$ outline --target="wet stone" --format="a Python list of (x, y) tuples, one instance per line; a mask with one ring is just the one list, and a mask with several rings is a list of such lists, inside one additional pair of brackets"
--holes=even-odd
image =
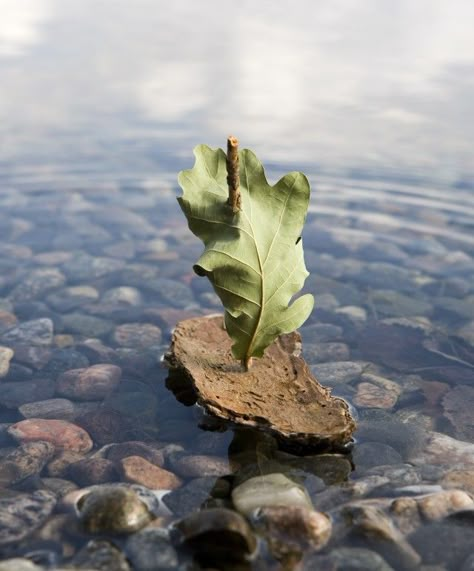
[(5, 308), (9, 308), (13, 311), (12, 305), (8, 302), (6, 302), (0, 298), (0, 334), (9, 329), (10, 329), (17, 324), (17, 316)]
[(29, 494), (19, 494), (8, 497), (0, 498), (0, 546), (12, 544), (20, 541), (32, 533), (44, 523), (55, 507), (56, 502), (56, 498), (54, 494), (45, 490), (39, 490)]
[(55, 452), (55, 448), (51, 443), (44, 441), (39, 441), (35, 442), (28, 442), (23, 444), (13, 451), (0, 461), (0, 485), (5, 486), (16, 484), (29, 477), (40, 473), (43, 468), (52, 457)]
[(188, 286), (181, 282), (164, 278), (155, 278), (144, 282), (142, 281), (143, 287), (157, 294), (162, 302), (179, 309), (184, 309), (196, 303), (192, 290)]
[(160, 328), (153, 324), (141, 323), (127, 323), (116, 327), (113, 334), (113, 341), (123, 347), (128, 347), (136, 349), (147, 349), (161, 344), (162, 334)]
[(440, 482), (441, 485), (445, 488), (456, 488), (464, 490), (470, 494), (474, 495), (474, 468), (471, 469), (459, 467), (459, 468), (451, 470), (444, 474)]
[(100, 301), (105, 304), (113, 304), (136, 307), (143, 304), (143, 297), (141, 293), (137, 288), (126, 286), (122, 286), (114, 288), (105, 291)]
[(37, 379), (33, 380), (20, 382), (1, 382), (0, 404), (7, 408), (11, 408), (15, 409), (25, 404), (43, 400), (50, 399), (54, 394), (54, 381), (46, 379)]
[(87, 432), (80, 427), (67, 421), (51, 419), (27, 419), (14, 424), (9, 427), (8, 432), (13, 438), (21, 443), (42, 440), (49, 442), (59, 449), (64, 449), (73, 452), (81, 452), (86, 453), (92, 449), (93, 443)]
[(228, 460), (219, 457), (207, 455), (179, 455), (170, 457), (170, 467), (177, 475), (183, 478), (194, 478), (210, 476), (220, 477), (229, 474), (231, 471)]
[(182, 484), (181, 480), (173, 473), (157, 466), (151, 463), (139, 456), (132, 456), (124, 458), (120, 461), (120, 466), (123, 478), (125, 481), (142, 485), (152, 489), (162, 489), (169, 490), (177, 488)]
[(9, 299), (14, 302), (28, 301), (42, 296), (53, 289), (59, 288), (64, 285), (66, 279), (63, 273), (57, 269), (53, 268), (42, 268), (31, 271), (26, 277), (23, 277), (21, 281), (9, 294)]
[(45, 477), (41, 477), (41, 484), (45, 489), (50, 491), (60, 498), (73, 491), (78, 489), (77, 485), (70, 481), (66, 479), (61, 478)]
[(359, 444), (356, 444), (352, 453), (352, 459), (357, 472), (361, 473), (374, 467), (382, 465), (399, 464), (403, 462), (401, 455), (393, 448), (387, 444), (379, 442), (363, 442)]
[(302, 507), (312, 509), (312, 503), (306, 490), (302, 487), (282, 474), (275, 473), (263, 476), (258, 476), (251, 478), (238, 486), (232, 491), (232, 500), (236, 509), (244, 515), (250, 515), (255, 509), (272, 506), (281, 506)]
[(391, 317), (428, 316), (432, 314), (433, 308), (431, 304), (421, 299), (411, 296), (405, 295), (399, 292), (392, 290), (376, 290), (370, 294), (370, 300), (378, 314)]
[(345, 361), (350, 359), (350, 351), (348, 346), (343, 343), (333, 343), (305, 344), (303, 350), (303, 355), (307, 362), (311, 364), (316, 363), (338, 361)]
[[(65, 348), (59, 348), (52, 351), (50, 359), (44, 369), (44, 372), (49, 374), (54, 377), (56, 377), (67, 370), (88, 367), (89, 362), (86, 356), (72, 348), (67, 347)], [(59, 342), (56, 335), (55, 340), (56, 344)]]
[(125, 265), (123, 261), (112, 258), (102, 257), (95, 257), (84, 253), (80, 253), (70, 260), (65, 263), (62, 267), (63, 271), (71, 281), (79, 283), (87, 283), (95, 279), (101, 278), (119, 271), (123, 269)]
[(67, 332), (89, 337), (101, 337), (107, 335), (112, 330), (113, 326), (112, 322), (101, 318), (89, 315), (85, 315), (80, 313), (71, 313), (63, 316), (64, 330)]
[(428, 521), (435, 521), (440, 520), (457, 511), (465, 509), (474, 509), (474, 502), (467, 492), (459, 490), (451, 490), (447, 491), (442, 491), (438, 493), (428, 495), (417, 500), (418, 509), (423, 517)]
[(15, 356), (15, 361), (32, 368), (32, 369), (41, 370), (48, 364), (51, 358), (51, 349), (48, 347), (37, 346), (21, 345), (13, 345)]
[(330, 517), (320, 512), (301, 507), (279, 506), (265, 507), (258, 510), (252, 520), (255, 527), (266, 539), (274, 556), (281, 560), (293, 554), (300, 554), (307, 550), (319, 550), (327, 544), (331, 535), (332, 527)]
[(101, 571), (130, 571), (130, 567), (124, 554), (118, 548), (108, 541), (100, 540), (91, 540), (75, 555), (71, 562), (74, 568), (87, 569), (97, 569)]
[(361, 381), (357, 386), (357, 392), (353, 400), (354, 404), (359, 407), (369, 407), (388, 409), (393, 408), (397, 402), (399, 397), (402, 392), (400, 385), (393, 381), (373, 374), (365, 373), (361, 375)]
[(14, 352), (11, 348), (7, 347), (0, 346), (0, 378), (4, 377), (9, 373), (10, 362), (14, 354)]
[(450, 421), (454, 428), (456, 437), (461, 440), (469, 441), (470, 442), (474, 441), (474, 424), (472, 421), (472, 413), (474, 406), (474, 387), (466, 385), (458, 385), (445, 394), (442, 399), (442, 405), (444, 409), (444, 416)]
[(143, 458), (152, 464), (162, 467), (164, 466), (164, 455), (162, 451), (151, 446), (146, 443), (139, 441), (130, 441), (117, 444), (113, 444), (107, 451), (106, 458), (113, 462), (119, 462), (123, 459), (132, 456), (138, 456)]
[(175, 516), (183, 517), (192, 512), (197, 510), (207, 502), (213, 495), (216, 484), (216, 477), (204, 477), (202, 478), (196, 478), (191, 480), (181, 487), (174, 490), (164, 496), (163, 499), (164, 504), (168, 507)]
[(75, 416), (75, 409), (74, 404), (69, 400), (61, 398), (50, 399), (23, 404), (19, 408), (20, 414), (26, 419), (35, 418), (69, 420)]
[(100, 400), (106, 398), (110, 393), (116, 389), (120, 381), (121, 375), (121, 370), (119, 366), (108, 364), (99, 364), (88, 367), (70, 370), (63, 373), (58, 377), (56, 385), (56, 393), (61, 396), (71, 398), (74, 400)]
[(84, 429), (98, 446), (124, 441), (134, 437), (134, 427), (131, 422), (130, 418), (117, 411), (101, 407), (97, 409), (88, 411), (75, 418), (75, 422)]
[(48, 346), (53, 342), (53, 323), (51, 319), (45, 318), (33, 319), (35, 320), (26, 321), (3, 332), (0, 338), (1, 341), (8, 345), (12, 345), (16, 344), (21, 345)]
[(409, 536), (409, 541), (416, 550), (422, 556), (424, 564), (433, 565), (437, 565), (444, 564), (450, 570), (455, 570), (460, 569), (467, 558), (472, 552), (472, 546), (474, 542), (474, 528), (469, 525), (462, 525), (445, 522), (435, 522), (434, 524), (422, 526)]
[(303, 338), (305, 344), (330, 342), (331, 341), (340, 341), (343, 337), (343, 329), (339, 326), (327, 323), (319, 323), (301, 327), (301, 331)]
[(30, 560), (25, 558), (16, 557), (14, 558), (8, 559), (0, 562), (0, 571), (42, 571), (43, 567), (38, 566)]
[(90, 534), (103, 534), (107, 533), (122, 534), (134, 533), (148, 524), (154, 518), (147, 507), (133, 489), (116, 486), (99, 486), (82, 497), (78, 503), (79, 517), (84, 529)]
[(332, 550), (330, 554), (326, 555), (313, 555), (306, 559), (303, 567), (303, 571), (313, 571), (317, 569), (325, 569), (333, 571), (394, 571), (394, 569), (386, 562), (384, 558), (374, 551), (363, 548), (338, 547), (337, 549)]
[(366, 366), (365, 364), (351, 361), (339, 361), (341, 362), (324, 363), (311, 366), (311, 371), (323, 385), (334, 386), (351, 382), (357, 380), (363, 372)]
[(89, 286), (73, 286), (71, 287), (65, 288), (48, 296), (46, 300), (49, 306), (62, 313), (66, 313), (86, 304), (99, 300), (99, 293), (96, 288)]
[(255, 551), (257, 543), (249, 525), (243, 516), (231, 510), (223, 508), (214, 508), (193, 513), (177, 523), (176, 527), (180, 534), (181, 543), (194, 552), (195, 559), (203, 566), (222, 568), (222, 564), (245, 560)]
[(51, 477), (66, 477), (69, 469), (69, 467), (72, 463), (77, 462), (83, 459), (84, 457), (83, 453), (64, 450), (59, 452), (51, 462), (47, 466), (47, 474)]
[(169, 571), (178, 567), (178, 555), (163, 530), (150, 528), (139, 531), (128, 538), (124, 548), (125, 553), (132, 564), (135, 571)]
[(113, 462), (104, 458), (96, 457), (86, 458), (70, 464), (67, 470), (67, 475), (77, 484), (84, 487), (98, 484), (102, 484), (112, 482), (119, 480), (119, 474)]

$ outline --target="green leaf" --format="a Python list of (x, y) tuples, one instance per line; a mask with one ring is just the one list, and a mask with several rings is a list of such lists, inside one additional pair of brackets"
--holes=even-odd
[(308, 274), (304, 262), (302, 242), (300, 238), (308, 206), (310, 190), (307, 178), (300, 172), (288, 173), (272, 187), (267, 182), (262, 164), (250, 150), (239, 151), (242, 209), (234, 215), (228, 203), (226, 156), (222, 149), (215, 150), (200, 144), (194, 151), (196, 162), (192, 169), (180, 172), (178, 180), (184, 194), (178, 199), (192, 232), (204, 242), (205, 250), (194, 267), (197, 274), (209, 278), (225, 309), (225, 326), (234, 343), (232, 347), (233, 356), (247, 364), (251, 356), (260, 357), (279, 334), (291, 332), (301, 326), (311, 313), (314, 303), (313, 295), (306, 294), (289, 304), (293, 296), (301, 289)]

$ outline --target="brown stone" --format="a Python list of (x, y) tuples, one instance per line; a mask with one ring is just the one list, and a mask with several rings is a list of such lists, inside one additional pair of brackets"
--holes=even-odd
[(124, 480), (128, 482), (139, 484), (147, 487), (151, 489), (166, 489), (168, 490), (175, 489), (181, 486), (181, 480), (174, 474), (157, 466), (138, 456), (132, 456), (122, 459), (120, 463)]
[(329, 389), (322, 387), (314, 377), (304, 360), (300, 357), (301, 339), (297, 332), (282, 336), (267, 349), (263, 358), (255, 359), (249, 371), (245, 373), (231, 355), (231, 340), (223, 328), (223, 320), (219, 315), (192, 319), (180, 322), (174, 331), (168, 361), (169, 367), (185, 372), (179, 380), (171, 374), (167, 385), (176, 393), (186, 388), (193, 390), (195, 400), (209, 412), (220, 418), (240, 424), (262, 428), (272, 433), (284, 444), (292, 448), (326, 449), (341, 446), (349, 442), (356, 425), (350, 414), (348, 406), (342, 399), (332, 397)]
[(69, 370), (60, 375), (57, 381), (56, 389), (56, 393), (61, 396), (79, 400), (99, 400), (106, 397), (118, 386), (121, 376), (121, 371), (120, 367), (110, 364), (98, 364), (90, 367)]
[(139, 456), (147, 460), (151, 463), (162, 468), (165, 462), (163, 452), (141, 441), (128, 441), (123, 443), (113, 444), (107, 451), (107, 459), (113, 462), (118, 462), (124, 458), (132, 456)]
[(14, 424), (9, 427), (8, 432), (13, 438), (21, 443), (41, 440), (52, 443), (57, 448), (72, 451), (85, 453), (91, 450), (93, 446), (93, 442), (87, 432), (80, 427), (64, 420), (48, 419), (27, 419)]
[(228, 460), (220, 457), (208, 455), (184, 455), (176, 458), (170, 457), (170, 465), (174, 472), (184, 478), (195, 478), (209, 476), (219, 477), (228, 475), (232, 472)]
[(80, 486), (87, 486), (117, 481), (119, 479), (119, 475), (115, 467), (113, 462), (104, 458), (96, 457), (86, 458), (70, 464), (67, 472), (70, 478)]

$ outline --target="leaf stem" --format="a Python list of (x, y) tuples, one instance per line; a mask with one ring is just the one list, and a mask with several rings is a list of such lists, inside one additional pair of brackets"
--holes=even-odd
[(251, 356), (247, 356), (241, 360), (241, 363), (243, 368), (245, 372), (248, 372), (250, 368), (252, 365), (252, 358)]
[(229, 193), (228, 203), (232, 208), (232, 212), (235, 214), (241, 210), (240, 176), (239, 171), (238, 139), (230, 135), (227, 140), (227, 158), (226, 162), (227, 170), (227, 181)]

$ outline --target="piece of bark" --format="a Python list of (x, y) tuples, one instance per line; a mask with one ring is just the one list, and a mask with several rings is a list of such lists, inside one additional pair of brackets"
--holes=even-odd
[(301, 337), (297, 332), (281, 336), (266, 350), (263, 358), (253, 360), (253, 366), (245, 373), (231, 354), (231, 341), (223, 326), (222, 316), (208, 316), (185, 320), (178, 323), (173, 333), (171, 346), (166, 358), (169, 367), (185, 374), (176, 376), (171, 374), (167, 386), (177, 394), (185, 389), (191, 389), (195, 400), (210, 413), (222, 419), (243, 425), (253, 426), (270, 432), (286, 447), (294, 450), (339, 448), (350, 442), (355, 425), (346, 402), (330, 395), (330, 390), (321, 386), (314, 377), (305, 361), (300, 357)]

